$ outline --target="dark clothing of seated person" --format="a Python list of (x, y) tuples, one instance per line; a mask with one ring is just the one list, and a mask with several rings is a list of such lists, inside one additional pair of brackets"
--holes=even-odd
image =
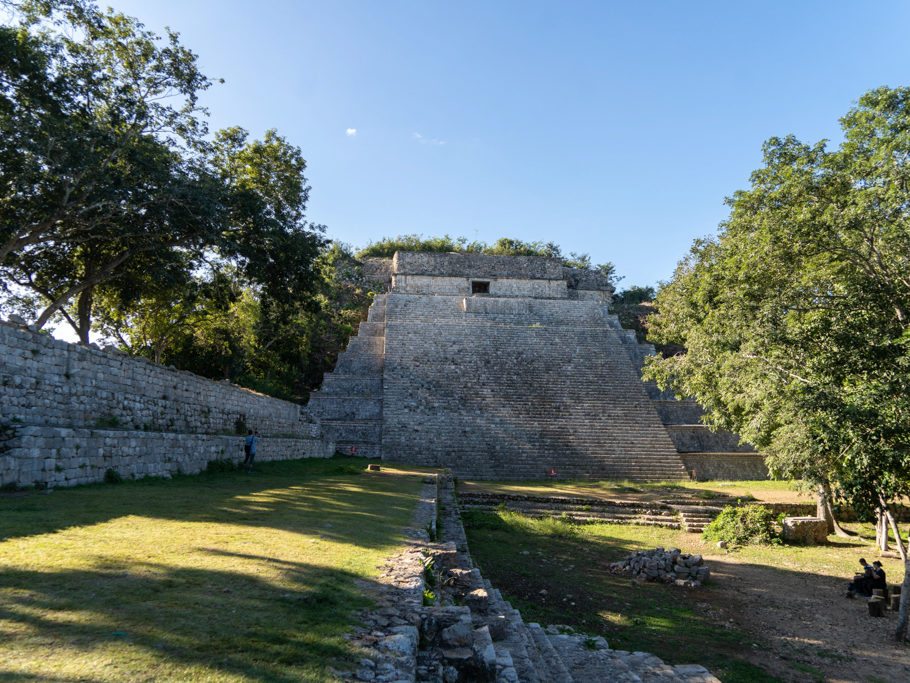
[(866, 563), (865, 559), (861, 558), (859, 562), (863, 568), (863, 574), (857, 574), (853, 581), (848, 586), (846, 597), (854, 597), (858, 594), (867, 597), (872, 596), (873, 566)]
[(885, 598), (888, 598), (888, 591), (886, 578), (886, 574), (880, 561), (875, 561), (873, 565), (871, 583), (871, 589), (880, 589), (884, 591)]

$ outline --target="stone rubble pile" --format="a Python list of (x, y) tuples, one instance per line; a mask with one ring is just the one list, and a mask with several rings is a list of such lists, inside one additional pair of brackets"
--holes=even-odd
[(702, 556), (682, 553), (680, 549), (672, 547), (666, 549), (658, 546), (655, 550), (633, 551), (624, 561), (611, 563), (611, 572), (626, 574), (649, 581), (656, 581), (690, 587), (700, 586), (709, 578), (710, 569), (704, 564)]

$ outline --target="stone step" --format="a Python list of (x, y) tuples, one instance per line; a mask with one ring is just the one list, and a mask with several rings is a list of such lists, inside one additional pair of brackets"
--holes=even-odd
[(548, 638), (574, 680), (587, 682), (612, 681), (656, 681), (682, 683), (721, 683), (707, 669), (698, 665), (688, 665), (670, 666), (651, 653), (611, 650), (605, 640), (599, 637), (594, 638), (565, 629), (566, 633), (552, 632), (552, 627), (548, 631)]
[(385, 322), (386, 305), (387, 295), (383, 294), (380, 294), (375, 296), (372, 304), (368, 311), (368, 322), (383, 323)]
[(349, 375), (374, 376), (382, 377), (384, 361), (384, 356), (377, 354), (370, 354), (348, 351), (343, 351), (338, 357), (336, 364), (336, 371)]
[(554, 683), (573, 683), (574, 679), (570, 674), (562, 659), (556, 651), (543, 629), (538, 623), (532, 622), (527, 624), (528, 630), (532, 637), (536, 648), (540, 654), (547, 675), (544, 680)]
[(381, 322), (375, 322), (365, 321), (360, 323), (358, 330), (358, 337), (366, 337), (373, 336), (384, 337), (385, 324)]
[(370, 397), (327, 395), (320, 392), (313, 395), (310, 400), (308, 406), (316, 416), (327, 420), (382, 420), (382, 396)]
[(382, 397), (382, 376), (366, 376), (341, 373), (336, 367), (335, 372), (325, 375), (321, 390), (317, 393), (324, 394), (375, 396)]
[(369, 459), (382, 459), (382, 451), (381, 444), (360, 442), (356, 441), (336, 441), (336, 452), (346, 455), (352, 455)]
[(660, 418), (665, 425), (701, 425), (700, 419), (704, 414), (704, 410), (697, 402), (690, 400), (683, 401), (658, 399), (652, 402)]
[(382, 420), (345, 420), (323, 419), (321, 425), (325, 437), (336, 442), (355, 442), (377, 444), (382, 443)]
[(385, 336), (356, 336), (350, 338), (348, 344), (346, 351), (350, 353), (363, 354), (383, 355), (385, 350)]
[(701, 533), (707, 525), (711, 523), (721, 512), (724, 508), (716, 506), (682, 505), (677, 504), (673, 506), (679, 513), (684, 530), (691, 533)]

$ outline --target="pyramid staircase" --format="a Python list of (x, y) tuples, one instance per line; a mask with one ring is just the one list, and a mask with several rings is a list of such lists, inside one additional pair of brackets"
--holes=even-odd
[(490, 512), (505, 509), (530, 517), (564, 517), (580, 523), (611, 523), (634, 524), (678, 529), (682, 527), (678, 510), (681, 506), (658, 502), (623, 501), (571, 496), (548, 496), (462, 491), (459, 495), (459, 504), (462, 510), (478, 510)]
[(376, 296), (368, 314), (368, 319), (360, 324), (358, 334), (350, 339), (347, 349), (340, 354), (333, 372), (324, 376), (321, 390), (312, 394), (308, 406), (314, 415), (320, 419), (325, 438), (335, 440), (337, 452), (371, 458), (382, 458), (381, 443), (383, 408), (383, 375), (385, 335), (385, 294)]
[[(691, 476), (699, 457), (749, 457), (754, 451), (729, 432), (712, 432), (699, 420), (704, 411), (692, 400), (681, 401), (648, 381), (633, 387), (614, 354), (627, 357), (639, 375), (645, 358), (655, 352), (651, 345), (638, 343), (634, 331), (623, 329), (616, 316), (589, 302), (518, 301), (519, 311), (509, 314), (516, 301), (491, 298), (467, 298), (456, 312), (451, 305), (458, 297), (377, 294), (365, 320), (308, 406), (320, 421), (326, 438), (334, 440), (338, 452), (372, 458), (383, 458), (383, 442), (398, 454), (409, 452), (415, 464), (454, 466), (459, 475), (493, 479), (509, 476), (541, 478), (554, 466), (559, 476), (646, 481), (673, 480)], [(395, 300), (391, 375), (387, 350), (387, 307), (391, 296)], [(472, 430), (505, 435), (486, 444), (472, 443)], [(448, 420), (426, 412), (452, 411)], [(527, 324), (528, 315), (537, 316), (544, 324)], [(539, 358), (561, 358), (558, 363), (540, 363)], [(629, 427), (617, 432), (610, 424)], [(503, 358), (503, 350), (519, 358)]]

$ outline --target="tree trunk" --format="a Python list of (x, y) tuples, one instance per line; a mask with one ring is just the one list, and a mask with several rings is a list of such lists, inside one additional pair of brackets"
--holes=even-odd
[(884, 511), (880, 508), (876, 510), (876, 544), (878, 545), (881, 552), (888, 552), (888, 542), (889, 544), (887, 523), (886, 521)]
[(828, 533), (834, 533), (840, 537), (849, 537), (853, 535), (849, 533), (840, 526), (836, 520), (831, 502), (832, 497), (829, 483), (825, 482), (818, 484), (816, 492), (817, 496), (817, 511), (816, 516), (822, 519), (826, 522), (828, 529)]
[(903, 642), (906, 638), (907, 634), (908, 618), (910, 614), (910, 563), (904, 562), (905, 575), (902, 583), (897, 625), (895, 633), (895, 637), (899, 642)]
[(88, 286), (79, 295), (77, 301), (77, 315), (78, 327), (77, 331), (81, 344), (89, 344), (89, 335), (91, 327), (91, 321), (94, 286)]
[(898, 548), (901, 558), (906, 564), (908, 560), (907, 553), (904, 544), (900, 535), (898, 526), (891, 512), (886, 507), (885, 514), (886, 520), (894, 534), (895, 538), (895, 542)]
[(829, 513), (826, 493), (823, 484), (819, 483), (816, 491), (817, 499), (817, 507), (816, 516), (826, 522), (827, 530), (829, 534), (835, 532), (835, 526), (833, 518)]

